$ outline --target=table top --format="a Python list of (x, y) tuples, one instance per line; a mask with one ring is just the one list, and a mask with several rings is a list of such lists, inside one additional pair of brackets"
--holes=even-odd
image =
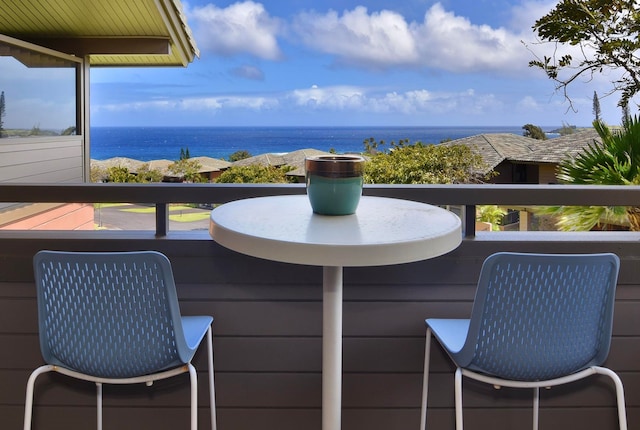
[(424, 260), (444, 254), (456, 248), (462, 242), (461, 220), (453, 213), (438, 207), (412, 201), (388, 198), (363, 196), (355, 214), (343, 216), (329, 216), (314, 214), (306, 195), (286, 195), (245, 199), (223, 204), (211, 212), (209, 233), (213, 239), (229, 249), (252, 256), (276, 261), (308, 265), (346, 267), (389, 265)]

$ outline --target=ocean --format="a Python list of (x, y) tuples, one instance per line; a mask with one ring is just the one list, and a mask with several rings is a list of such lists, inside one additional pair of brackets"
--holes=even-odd
[(507, 133), (522, 134), (522, 128), (513, 126), (499, 127), (489, 127), (91, 127), (91, 159), (102, 160), (114, 157), (127, 157), (142, 161), (162, 159), (178, 160), (182, 149), (188, 149), (190, 157), (203, 156), (227, 159), (235, 151), (248, 151), (252, 156), (267, 153), (285, 153), (300, 149), (311, 148), (326, 151), (334, 150), (338, 153), (360, 152), (364, 150), (364, 139), (374, 138), (377, 142), (383, 140), (388, 143), (408, 138), (411, 143), (419, 142), (436, 144), (448, 139), (456, 139), (484, 133)]

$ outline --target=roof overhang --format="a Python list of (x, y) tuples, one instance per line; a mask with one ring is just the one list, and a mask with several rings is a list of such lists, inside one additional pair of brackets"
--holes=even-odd
[(0, 33), (41, 46), (78, 57), (90, 56), (90, 66), (187, 66), (199, 53), (179, 0), (2, 0), (0, 4)]

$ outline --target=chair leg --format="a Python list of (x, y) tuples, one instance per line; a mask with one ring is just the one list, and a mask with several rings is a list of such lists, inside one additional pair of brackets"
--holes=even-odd
[(102, 430), (103, 417), (102, 412), (103, 414), (103, 398), (102, 387), (103, 389), (102, 383), (96, 383), (97, 403), (97, 428), (98, 430)]
[(539, 416), (539, 387), (534, 387), (533, 392), (533, 430), (538, 430)]
[(456, 420), (456, 430), (463, 430), (463, 412), (462, 389), (462, 372), (461, 368), (457, 368), (455, 373), (455, 377), (454, 381), (455, 385), (455, 398)]
[(188, 369), (190, 378), (191, 390), (191, 410), (190, 408), (191, 416), (191, 430), (197, 430), (198, 423), (197, 422), (197, 374), (195, 369), (193, 365), (189, 362)]
[(598, 373), (610, 377), (614, 383), (616, 391), (617, 406), (618, 412), (619, 426), (620, 430), (627, 430), (627, 422), (625, 404), (624, 390), (622, 382), (619, 376), (614, 372), (610, 369), (597, 366), (592, 367)]
[(423, 380), (422, 385), (422, 396), (421, 413), (420, 430), (425, 430), (426, 426), (427, 401), (428, 393), (428, 385), (430, 362), (431, 329), (428, 327), (426, 331), (425, 353), (424, 360)]
[(217, 420), (216, 411), (215, 394), (214, 371), (213, 356), (212, 333), (212, 327), (210, 326), (207, 332), (208, 365), (209, 381), (210, 403), (211, 422), (211, 426), (212, 430), (217, 430)]
[(30, 430), (32, 422), (33, 402), (34, 394), (35, 382), (38, 376), (44, 373), (49, 372), (54, 370), (54, 366), (50, 365), (44, 365), (34, 370), (31, 374), (28, 380), (26, 390), (25, 408), (24, 423), (24, 430)]

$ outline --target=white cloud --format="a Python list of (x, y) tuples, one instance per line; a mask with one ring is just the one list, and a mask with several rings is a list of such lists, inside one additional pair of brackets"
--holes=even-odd
[(94, 114), (101, 111), (118, 112), (133, 112), (148, 110), (159, 112), (170, 111), (187, 111), (197, 113), (213, 113), (231, 110), (249, 110), (254, 112), (275, 111), (285, 114), (290, 111), (359, 113), (384, 114), (479, 114), (495, 109), (501, 105), (492, 94), (478, 94), (473, 90), (458, 92), (444, 92), (421, 89), (401, 92), (354, 86), (333, 86), (323, 87), (315, 85), (308, 88), (298, 89), (271, 95), (244, 95), (232, 94), (215, 96), (193, 97), (173, 100), (168, 99), (93, 106)]
[(315, 85), (308, 89), (300, 89), (290, 92), (287, 98), (297, 106), (313, 110), (366, 112), (374, 114), (405, 114), (409, 115), (422, 114), (481, 114), (491, 110), (499, 109), (502, 105), (492, 94), (478, 94), (472, 89), (460, 92), (449, 92), (431, 91), (423, 89), (400, 92), (395, 91), (387, 92), (376, 89), (350, 86), (333, 86), (324, 88)]
[(522, 29), (531, 29), (535, 22), (536, 21), (553, 9), (558, 2), (558, 0), (553, 0), (533, 1), (529, 0), (512, 6), (511, 11), (511, 19), (508, 27), (517, 33), (522, 32)]
[(525, 96), (524, 98), (519, 101), (517, 106), (521, 110), (529, 111), (532, 110), (538, 111), (542, 109), (540, 105), (533, 97), (529, 96)]
[(394, 12), (386, 10), (369, 14), (365, 7), (360, 6), (351, 11), (345, 11), (341, 17), (334, 11), (330, 11), (324, 15), (313, 12), (300, 13), (295, 19), (292, 26), (294, 31), (306, 45), (323, 52), (339, 56), (343, 62), (361, 64), (372, 66), (383, 66), (414, 63), (418, 60), (417, 55), (416, 41), (411, 33), (409, 26), (402, 16)]
[(193, 28), (197, 44), (202, 50), (225, 56), (230, 56), (248, 53), (257, 57), (272, 60), (277, 60), (281, 58), (282, 54), (276, 38), (281, 29), (281, 23), (277, 18), (271, 17), (262, 4), (249, 1), (235, 3), (225, 8), (219, 8), (212, 4), (187, 10), (190, 24)]
[(340, 110), (347, 109), (360, 109), (366, 106), (365, 96), (362, 88), (347, 86), (337, 86), (324, 88), (314, 85), (308, 89), (299, 89), (291, 91), (287, 98), (293, 102), (296, 106), (305, 106), (310, 108), (331, 109), (336, 109)]
[(273, 97), (230, 95), (222, 95), (224, 96), (198, 97), (183, 98), (178, 100), (169, 99), (98, 105), (93, 108), (95, 114), (102, 111), (115, 112), (132, 112), (149, 110), (156, 111), (174, 111), (211, 112), (220, 111), (226, 109), (238, 109), (261, 110), (272, 109), (277, 107), (279, 103), (278, 99)]
[(472, 24), (468, 19), (447, 11), (439, 2), (428, 9), (422, 22), (407, 22), (404, 17), (394, 12), (386, 10), (370, 13), (363, 7), (358, 7), (341, 15), (333, 11), (323, 14), (311, 12), (298, 14), (293, 23), (293, 29), (303, 43), (316, 50), (335, 56), (339, 63), (374, 68), (386, 68), (400, 66), (439, 69), (457, 73), (475, 71), (510, 72), (526, 70), (531, 55), (520, 41), (525, 36), (532, 38), (531, 23), (518, 33), (504, 28), (493, 28), (487, 25)]

